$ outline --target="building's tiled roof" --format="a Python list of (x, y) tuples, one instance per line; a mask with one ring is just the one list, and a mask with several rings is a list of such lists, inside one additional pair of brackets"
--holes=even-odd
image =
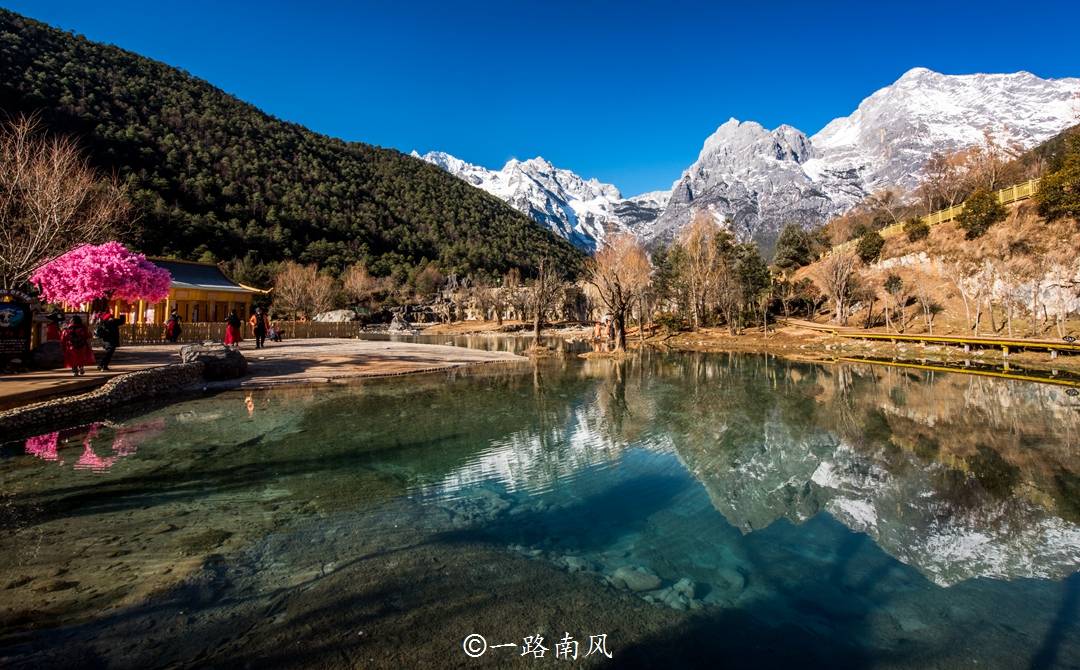
[(149, 259), (156, 265), (169, 271), (172, 276), (172, 288), (199, 289), (217, 291), (228, 291), (242, 293), (255, 293), (255, 291), (244, 287), (228, 279), (216, 265), (190, 262), (159, 259)]

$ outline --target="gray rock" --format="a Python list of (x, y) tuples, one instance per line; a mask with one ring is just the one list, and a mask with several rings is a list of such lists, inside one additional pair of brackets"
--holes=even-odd
[(205, 342), (201, 344), (190, 344), (180, 347), (180, 354), (184, 363), (199, 362), (204, 363), (203, 374), (205, 379), (213, 381), (233, 379), (244, 376), (247, 372), (247, 362), (245, 357), (236, 349), (214, 342)]
[(651, 591), (660, 587), (662, 581), (653, 572), (643, 567), (623, 566), (615, 570), (612, 576), (612, 580), (616, 585), (620, 585), (634, 592)]
[(314, 316), (312, 320), (316, 322), (350, 322), (356, 320), (356, 314), (353, 310), (347, 309), (340, 309), (320, 313)]
[(673, 592), (683, 596), (689, 600), (693, 600), (695, 597), (695, 585), (693, 581), (687, 578), (683, 578), (674, 584), (672, 588)]
[(570, 573), (573, 573), (590, 570), (592, 567), (588, 561), (581, 557), (577, 556), (567, 555), (560, 560)]
[(398, 332), (405, 331), (410, 332), (413, 330), (412, 326), (402, 314), (394, 314), (388, 330)]

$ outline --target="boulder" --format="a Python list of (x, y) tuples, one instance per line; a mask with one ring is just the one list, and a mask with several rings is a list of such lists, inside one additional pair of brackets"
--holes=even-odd
[(63, 355), (60, 342), (56, 341), (48, 341), (42, 343), (31, 351), (30, 356), (30, 366), (38, 369), (54, 369), (63, 367)]
[(204, 364), (203, 375), (206, 380), (215, 381), (233, 379), (244, 376), (247, 372), (247, 360), (240, 351), (220, 343), (212, 342), (206, 342), (199, 344), (190, 344), (180, 347), (180, 354), (184, 363), (194, 362), (198, 361)]
[(674, 584), (672, 588), (673, 592), (684, 597), (689, 600), (693, 600), (695, 597), (695, 585), (693, 581), (688, 578), (682, 578)]
[(646, 568), (642, 567), (636, 567), (624, 566), (615, 570), (610, 579), (617, 585), (621, 585), (630, 590), (636, 592), (656, 590), (661, 586), (661, 581), (659, 577)]
[(356, 320), (356, 314), (353, 310), (347, 309), (340, 309), (320, 313), (314, 316), (313, 321), (318, 322), (350, 322)]
[(411, 332), (413, 328), (403, 315), (399, 313), (400, 314), (394, 314), (389, 327), (389, 331), (407, 331)]

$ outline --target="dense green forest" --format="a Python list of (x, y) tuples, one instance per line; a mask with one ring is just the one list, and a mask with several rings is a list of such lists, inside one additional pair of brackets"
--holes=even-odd
[(393, 150), (326, 137), (275, 118), (176, 68), (0, 10), (0, 108), (5, 114), (37, 113), (49, 131), (76, 135), (94, 165), (105, 172), (117, 174), (128, 186), (139, 217), (133, 245), (146, 253), (192, 259), (232, 261), (251, 281), (265, 275), (267, 263), (288, 259), (317, 264), (337, 274), (353, 263), (362, 262), (375, 274), (402, 278), (433, 261), (445, 272), (495, 274), (518, 266), (529, 272), (542, 254), (552, 258), (565, 272), (575, 273), (584, 257), (574, 247), (500, 201), (429, 164)]

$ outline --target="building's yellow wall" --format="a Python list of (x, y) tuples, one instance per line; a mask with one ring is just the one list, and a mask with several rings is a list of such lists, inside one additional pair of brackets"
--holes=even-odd
[(110, 306), (112, 313), (125, 315), (127, 323), (145, 323), (162, 324), (166, 321), (171, 310), (176, 309), (184, 322), (223, 322), (231, 309), (236, 309), (240, 318), (246, 320), (252, 311), (253, 294), (222, 291), (210, 291), (198, 289), (171, 289), (166, 300), (151, 304), (138, 302), (114, 301)]

